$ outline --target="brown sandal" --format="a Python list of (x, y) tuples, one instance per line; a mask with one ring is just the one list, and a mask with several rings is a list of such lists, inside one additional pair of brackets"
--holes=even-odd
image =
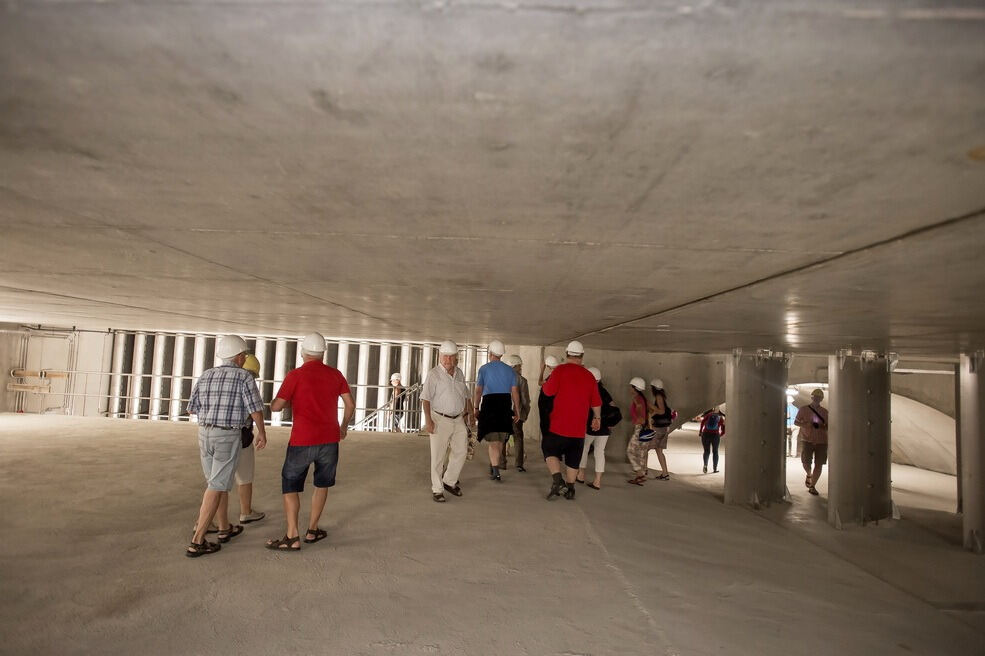
[(266, 543), (265, 547), (269, 549), (281, 551), (291, 551), (293, 552), (300, 551), (300, 535), (290, 538), (285, 535), (284, 537), (278, 540), (270, 540)]
[(185, 556), (192, 558), (196, 558), (200, 556), (215, 553), (221, 549), (221, 545), (211, 542), (209, 542), (203, 539), (203, 543), (197, 543), (192, 541), (186, 549)]

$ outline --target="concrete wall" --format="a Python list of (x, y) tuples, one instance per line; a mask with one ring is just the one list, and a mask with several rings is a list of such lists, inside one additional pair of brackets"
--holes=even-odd
[(16, 324), (0, 323), (0, 412), (15, 412), (17, 393), (6, 391), (7, 382), (14, 382), (9, 376), (10, 369), (22, 366), (21, 360), (24, 336), (5, 331), (18, 331), (20, 327)]
[[(894, 373), (891, 379), (891, 391), (895, 394), (904, 396), (926, 405), (952, 418), (955, 418), (955, 377), (951, 375)], [(949, 364), (942, 364), (939, 369), (944, 370), (954, 368)]]

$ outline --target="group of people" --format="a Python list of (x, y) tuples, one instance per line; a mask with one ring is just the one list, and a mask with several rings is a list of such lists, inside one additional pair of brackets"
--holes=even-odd
[[(439, 364), (427, 374), (422, 394), (425, 429), (431, 440), (431, 465), (432, 495), (435, 502), (446, 503), (445, 492), (458, 497), (464, 495), (458, 480), (466, 459), (469, 435), (474, 427), (479, 441), (486, 440), (489, 457), (489, 478), (502, 483), (501, 471), (506, 467), (506, 445), (512, 436), (515, 445), (517, 472), (524, 472), (524, 425), (531, 408), (528, 382), (522, 374), (522, 360), (516, 355), (506, 356), (503, 343), (494, 339), (488, 346), (488, 362), (478, 369), (474, 392), (469, 395), (464, 375), (457, 365), (458, 346), (449, 340), (439, 346)], [(574, 499), (577, 482), (599, 491), (605, 467), (605, 448), (612, 429), (623, 417), (602, 383), (600, 369), (583, 366), (584, 346), (574, 340), (566, 347), (564, 363), (548, 355), (540, 367), (538, 404), (541, 426), (541, 450), (552, 478), (547, 498)], [(647, 478), (647, 459), (650, 448), (656, 451), (662, 470), (657, 479), (670, 479), (664, 451), (675, 412), (671, 409), (661, 380), (651, 380), (652, 404), (645, 395), (643, 378), (633, 378), (629, 383), (635, 395), (630, 409), (634, 430), (627, 452), (635, 472), (629, 482), (641, 486)], [(594, 479), (586, 479), (589, 456), (594, 453)]]
[[(207, 485), (186, 556), (197, 557), (215, 552), (245, 530), (242, 525), (263, 519), (265, 515), (252, 508), (253, 449), (262, 450), (267, 444), (261, 396), (256, 381), (260, 367), (244, 339), (233, 335), (218, 340), (216, 354), (222, 364), (203, 373), (192, 390), (187, 413), (197, 415), (201, 464)], [(468, 456), (471, 431), (487, 443), (490, 480), (501, 484), (510, 437), (515, 443), (517, 472), (524, 472), (524, 428), (532, 403), (519, 356), (506, 357), (504, 344), (496, 339), (488, 345), (488, 361), (479, 370), (472, 394), (458, 365), (458, 345), (448, 339), (439, 346), (438, 364), (426, 374), (421, 393), (425, 429), (430, 437), (430, 470), (433, 501), (445, 503), (445, 492), (461, 498), (460, 474)], [(340, 441), (344, 440), (356, 407), (347, 382), (339, 370), (322, 363), (326, 345), (323, 335), (311, 333), (301, 343), (302, 366), (288, 373), (270, 405), (271, 413), (291, 405), (293, 422), (280, 478), (287, 526), (283, 537), (267, 540), (267, 549), (296, 552), (301, 542), (316, 543), (328, 535), (318, 524), (326, 502), (328, 488), (335, 486)], [(541, 450), (552, 479), (546, 498), (574, 499), (577, 482), (599, 491), (605, 466), (605, 448), (612, 429), (622, 418), (596, 367), (583, 367), (584, 346), (573, 340), (567, 347), (563, 363), (549, 355), (541, 365), (539, 405), (542, 434)], [(630, 379), (632, 435), (626, 451), (634, 472), (629, 484), (643, 485), (647, 478), (649, 450), (655, 450), (661, 469), (658, 480), (670, 479), (664, 452), (675, 415), (660, 379), (650, 380), (651, 403), (642, 377)], [(805, 444), (803, 455), (807, 487), (813, 495), (826, 457), (827, 411), (820, 407), (821, 390), (814, 390), (811, 405), (802, 407), (795, 420)], [(724, 414), (713, 408), (703, 416), (700, 429), (706, 474), (710, 454), (717, 474), (719, 441), (725, 432)], [(312, 464), (314, 486), (308, 523), (303, 539), (299, 529), (300, 495)], [(227, 497), (235, 480), (240, 489), (240, 524), (229, 522)], [(590, 483), (586, 477), (589, 455), (594, 452), (595, 476)], [(217, 533), (218, 544), (205, 539), (211, 532)], [(342, 422), (338, 418), (339, 399), (343, 405)]]
[[(228, 495), (234, 480), (252, 483), (253, 447), (259, 450), (267, 446), (262, 399), (255, 379), (259, 373), (259, 361), (246, 368), (250, 356), (248, 344), (240, 336), (223, 336), (217, 343), (216, 354), (222, 364), (203, 373), (192, 390), (187, 413), (197, 415), (200, 456), (206, 487), (192, 539), (185, 552), (189, 558), (218, 552), (222, 545), (244, 532), (243, 524), (263, 519), (264, 515), (241, 503), (240, 524), (232, 524), (228, 517)], [(287, 374), (270, 406), (271, 412), (280, 412), (290, 403), (293, 413), (291, 433), (282, 470), (282, 491), (287, 527), (284, 537), (267, 540), (266, 548), (295, 552), (300, 549), (301, 535), (299, 529), (300, 500), (309, 468), (314, 467), (312, 499), (308, 525), (303, 537), (304, 543), (315, 543), (327, 537), (327, 532), (317, 526), (326, 502), (328, 488), (335, 486), (340, 443), (354, 414), (355, 404), (346, 380), (338, 370), (322, 363), (326, 344), (323, 335), (311, 333), (301, 343), (302, 365)], [(340, 425), (338, 415), (339, 398), (343, 403), (343, 419)], [(215, 531), (219, 542), (207, 541), (206, 534)], [(245, 464), (249, 471), (238, 474)]]

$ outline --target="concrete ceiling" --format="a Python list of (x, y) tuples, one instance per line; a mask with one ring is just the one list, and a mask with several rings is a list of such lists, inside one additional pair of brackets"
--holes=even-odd
[(735, 346), (822, 353), (846, 347), (888, 349), (911, 355), (946, 355), (984, 345), (985, 172), (985, 143), (985, 2), (836, 2), (540, 0), (529, 2), (7, 1), (0, 19), (0, 320), (83, 326), (302, 334), (313, 326), (335, 336), (552, 343), (580, 337), (591, 346), (619, 349), (721, 351)]

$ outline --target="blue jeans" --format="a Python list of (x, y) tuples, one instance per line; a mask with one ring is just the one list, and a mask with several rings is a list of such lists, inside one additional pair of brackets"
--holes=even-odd
[(313, 480), (315, 487), (326, 488), (335, 486), (336, 473), (339, 454), (339, 442), (312, 446), (288, 446), (282, 471), (282, 494), (302, 492), (309, 467), (313, 462), (314, 466), (314, 473)]

